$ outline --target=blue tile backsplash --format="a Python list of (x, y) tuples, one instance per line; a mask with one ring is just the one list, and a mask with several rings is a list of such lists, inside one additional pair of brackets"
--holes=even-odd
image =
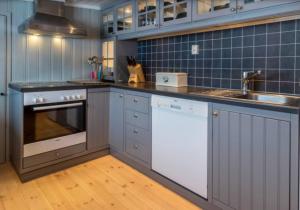
[[(257, 91), (294, 94), (300, 95), (300, 20), (289, 21), (281, 22), (216, 31), (166, 37), (148, 40), (139, 41), (138, 46), (138, 60), (143, 66), (147, 80), (155, 83), (155, 73), (163, 71), (174, 72), (184, 72), (188, 73), (188, 82), (190, 86), (241, 89), (241, 76), (243, 71), (262, 70), (262, 75), (256, 78), (252, 88)], [(196, 44), (199, 45), (200, 53), (197, 55), (191, 55), (191, 46)]]

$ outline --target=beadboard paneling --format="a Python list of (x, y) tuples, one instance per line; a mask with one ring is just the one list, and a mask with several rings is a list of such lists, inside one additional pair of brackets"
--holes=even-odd
[[(85, 39), (66, 39), (42, 36), (32, 36), (18, 33), (18, 26), (33, 14), (33, 6), (31, 2), (15, 1), (11, 1), (12, 23), (12, 81), (24, 81), (28, 82), (43, 81), (61, 81), (75, 79), (88, 79), (91, 68), (87, 62), (87, 58), (93, 55), (100, 56), (100, 15), (99, 11), (79, 8), (67, 7), (65, 12), (67, 17), (83, 25), (87, 28), (89, 36)], [(9, 8), (8, 4), (4, 5)]]

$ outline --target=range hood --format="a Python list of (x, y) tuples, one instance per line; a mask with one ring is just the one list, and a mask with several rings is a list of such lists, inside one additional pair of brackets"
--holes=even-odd
[(87, 32), (85, 28), (76, 24), (65, 17), (64, 16), (64, 11), (65, 7), (63, 2), (52, 0), (35, 0), (34, 5), (35, 3), (35, 13), (32, 17), (28, 19), (21, 25), (20, 25), (18, 29), (20, 33), (35, 35), (40, 35), (55, 36), (75, 38), (82, 38), (87, 36)]

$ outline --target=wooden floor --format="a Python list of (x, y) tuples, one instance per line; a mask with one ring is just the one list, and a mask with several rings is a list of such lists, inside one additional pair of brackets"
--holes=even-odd
[(136, 210), (150, 209), (157, 210), (200, 210), (196, 206), (169, 190), (116, 159), (111, 156), (106, 156), (65, 170), (22, 184), (9, 164), (0, 165), (0, 210), (24, 210), (29, 209), (33, 210), (56, 209), (64, 209), (68, 210), (79, 209), (95, 210), (99, 209)]

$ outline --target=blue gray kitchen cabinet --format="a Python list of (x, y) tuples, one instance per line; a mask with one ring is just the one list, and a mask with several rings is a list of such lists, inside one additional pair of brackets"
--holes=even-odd
[(108, 148), (108, 126), (109, 110), (108, 112), (109, 104), (109, 89), (98, 88), (96, 89), (88, 89), (87, 112), (87, 147), (88, 151), (94, 151), (103, 149)]
[(115, 22), (116, 30), (115, 28), (116, 34), (119, 34), (133, 32), (135, 28), (135, 15), (134, 11), (136, 10), (135, 7), (135, 1), (129, 1), (119, 5), (115, 8)]
[(255, 109), (217, 104), (213, 104), (213, 165), (212, 169), (213, 179), (213, 203), (218, 206), (224, 209), (247, 210), (255, 209), (272, 210), (298, 210), (298, 115), (293, 115), (280, 112), (266, 111)]
[(193, 20), (200, 20), (222, 16), (236, 13), (236, 11), (237, 1), (235, 0), (213, 1), (215, 0), (194, 0), (193, 3)]
[(159, 0), (137, 0), (136, 3), (136, 31), (139, 31), (151, 29), (155, 29), (159, 28)]
[(237, 0), (237, 8), (236, 8), (238, 12), (242, 12), (252, 10), (260, 9), (274, 6), (291, 3), (296, 2), (298, 1), (296, 0)]
[(132, 159), (140, 163), (149, 168), (150, 168), (151, 150), (152, 145), (151, 140), (152, 136), (151, 127), (151, 109), (150, 100), (151, 94), (144, 93), (131, 91), (126, 91), (125, 98), (125, 151), (128, 156)]
[(111, 152), (123, 153), (124, 149), (124, 91), (119, 89), (116, 89), (112, 88), (109, 97), (109, 141)]
[(103, 11), (102, 12), (102, 23), (101, 21), (102, 27), (102, 35), (105, 37), (110, 37), (115, 35), (116, 34), (115, 17), (114, 19), (115, 15), (114, 10), (113, 8), (110, 8)]
[(191, 21), (192, 13), (191, 7), (192, 1), (190, 0), (160, 0), (160, 26), (167, 26), (169, 25), (182, 23), (189, 22)]

